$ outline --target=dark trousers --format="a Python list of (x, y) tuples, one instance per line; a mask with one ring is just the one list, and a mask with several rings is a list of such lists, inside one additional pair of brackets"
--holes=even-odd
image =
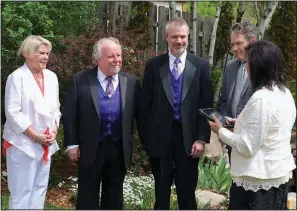
[(195, 198), (195, 191), (198, 179), (198, 159), (194, 159), (188, 156), (185, 151), (182, 135), (182, 126), (178, 121), (174, 121), (169, 145), (166, 153), (164, 157), (160, 158), (150, 158), (150, 162), (152, 171), (155, 181), (155, 209), (170, 210), (170, 200), (171, 186), (174, 178), (178, 200), (179, 209), (193, 209), (191, 210), (197, 209), (197, 206)]
[(242, 186), (237, 187), (237, 185), (233, 182), (230, 191), (230, 200), (228, 209), (235, 210), (241, 210), (239, 209), (248, 210), (284, 210), (288, 208), (286, 208), (287, 200), (287, 196), (289, 189), (288, 183), (282, 184), (277, 188), (273, 187), (267, 191), (262, 189), (258, 190), (259, 191), (254, 192), (250, 190), (245, 190)]
[[(113, 141), (109, 136), (100, 142), (98, 148), (97, 157), (95, 161), (92, 165), (87, 167), (79, 165), (78, 174), (78, 191), (76, 209), (90, 209), (95, 210), (99, 209), (99, 202), (100, 183), (102, 180), (101, 204), (100, 209), (110, 209), (119, 210), (123, 209), (123, 184), (126, 172), (124, 161), (122, 146), (122, 140)], [(83, 156), (89, 156), (87, 155), (80, 155)]]

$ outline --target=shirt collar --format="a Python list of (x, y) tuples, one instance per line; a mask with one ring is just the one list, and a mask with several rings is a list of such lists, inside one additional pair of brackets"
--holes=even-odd
[[(97, 77), (100, 83), (102, 83), (105, 79), (107, 77), (100, 69), (98, 65), (98, 72)], [(113, 80), (116, 80), (114, 81), (118, 82), (118, 74), (116, 74), (112, 76)]]
[[(180, 59), (182, 64), (184, 65), (186, 60), (187, 53), (186, 49), (181, 56), (178, 58)], [(170, 63), (172, 63), (173, 64), (176, 58), (170, 51), (169, 49), (169, 59)]]

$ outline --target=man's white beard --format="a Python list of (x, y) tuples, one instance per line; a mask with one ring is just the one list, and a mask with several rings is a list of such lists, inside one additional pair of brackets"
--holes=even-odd
[(115, 74), (118, 74), (120, 72), (121, 68), (122, 67), (116, 66), (115, 68), (111, 68), (111, 72)]

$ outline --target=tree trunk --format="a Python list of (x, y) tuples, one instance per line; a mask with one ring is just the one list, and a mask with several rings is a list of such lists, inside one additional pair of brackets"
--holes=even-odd
[(190, 44), (190, 52), (196, 55), (196, 48), (197, 32), (197, 25), (196, 20), (197, 20), (196, 16), (197, 12), (197, 5), (196, 1), (192, 1), (191, 4), (191, 8), (190, 6), (191, 12), (191, 34), (190, 39), (191, 37)]
[(274, 13), (278, 3), (278, 1), (270, 1), (268, 2), (267, 3), (265, 9), (264, 9), (260, 19), (257, 24), (259, 31), (258, 40), (261, 40), (264, 36), (265, 29), (266, 29), (272, 17), (273, 13)]
[(237, 9), (236, 23), (240, 23), (245, 12), (244, 6), (244, 2), (242, 1), (240, 1)]
[(116, 9), (116, 3), (118, 2), (109, 2), (110, 4), (110, 14), (109, 12), (111, 19), (111, 28), (112, 36), (115, 36), (116, 32), (116, 23), (117, 11), (115, 11)]
[(253, 2), (252, 2), (255, 14), (257, 20), (261, 19), (260, 18), (259, 10), (258, 5), (259, 4), (255, 1)]
[(169, 1), (170, 16), (170, 18), (176, 17), (177, 16), (176, 13), (176, 2), (174, 1)]
[(99, 8), (98, 8), (97, 12), (97, 16), (96, 16), (99, 20), (99, 21), (96, 27), (98, 27), (103, 31), (105, 32), (103, 33), (107, 33), (108, 29), (108, 6), (110, 5), (106, 4), (109, 2), (100, 2)]
[(213, 64), (213, 58), (215, 45), (216, 39), (216, 33), (217, 29), (220, 16), (221, 8), (221, 2), (218, 2), (216, 9), (216, 15), (212, 30), (210, 43), (209, 52), (209, 58), (208, 58), (210, 66), (214, 65)]

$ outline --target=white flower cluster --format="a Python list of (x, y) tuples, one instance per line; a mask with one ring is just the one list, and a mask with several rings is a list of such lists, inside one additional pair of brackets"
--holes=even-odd
[(7, 177), (7, 172), (5, 171), (3, 171), (1, 172), (3, 177)]
[(69, 185), (67, 184), (70, 184), (70, 189), (73, 188), (77, 189), (78, 185), (77, 183), (78, 179), (79, 178), (71, 176), (66, 180), (68, 180), (67, 183), (65, 181), (61, 181), (58, 185), (60, 187), (64, 186), (66, 183), (68, 187)]
[(76, 177), (71, 176), (67, 178), (69, 179), (67, 180), (72, 180), (73, 182), (77, 182), (78, 180), (78, 178)]
[[(124, 199), (125, 203), (136, 205), (141, 205), (143, 201), (144, 194), (148, 192), (154, 192), (154, 181), (152, 175), (148, 176), (142, 176), (136, 177), (132, 176), (128, 174), (125, 178), (123, 186), (123, 191)], [(78, 179), (75, 177), (69, 177), (67, 183), (68, 185), (70, 182), (70, 187), (71, 195), (76, 197), (78, 185), (77, 182)], [(58, 186), (61, 187), (66, 183), (63, 181), (61, 182), (60, 182)]]
[(152, 175), (148, 176), (142, 176), (136, 177), (130, 176), (126, 176), (124, 181), (123, 190), (124, 200), (125, 202), (130, 204), (141, 205), (143, 201), (144, 194), (148, 192), (153, 192), (154, 190), (154, 181)]
[(76, 177), (71, 176), (69, 177), (68, 178), (68, 182), (70, 183), (70, 187), (69, 188), (71, 192), (72, 197), (73, 196), (76, 196), (78, 187), (78, 182), (77, 184), (78, 178)]
[(62, 187), (65, 183), (65, 181), (61, 181), (63, 182), (59, 182), (58, 187)]

